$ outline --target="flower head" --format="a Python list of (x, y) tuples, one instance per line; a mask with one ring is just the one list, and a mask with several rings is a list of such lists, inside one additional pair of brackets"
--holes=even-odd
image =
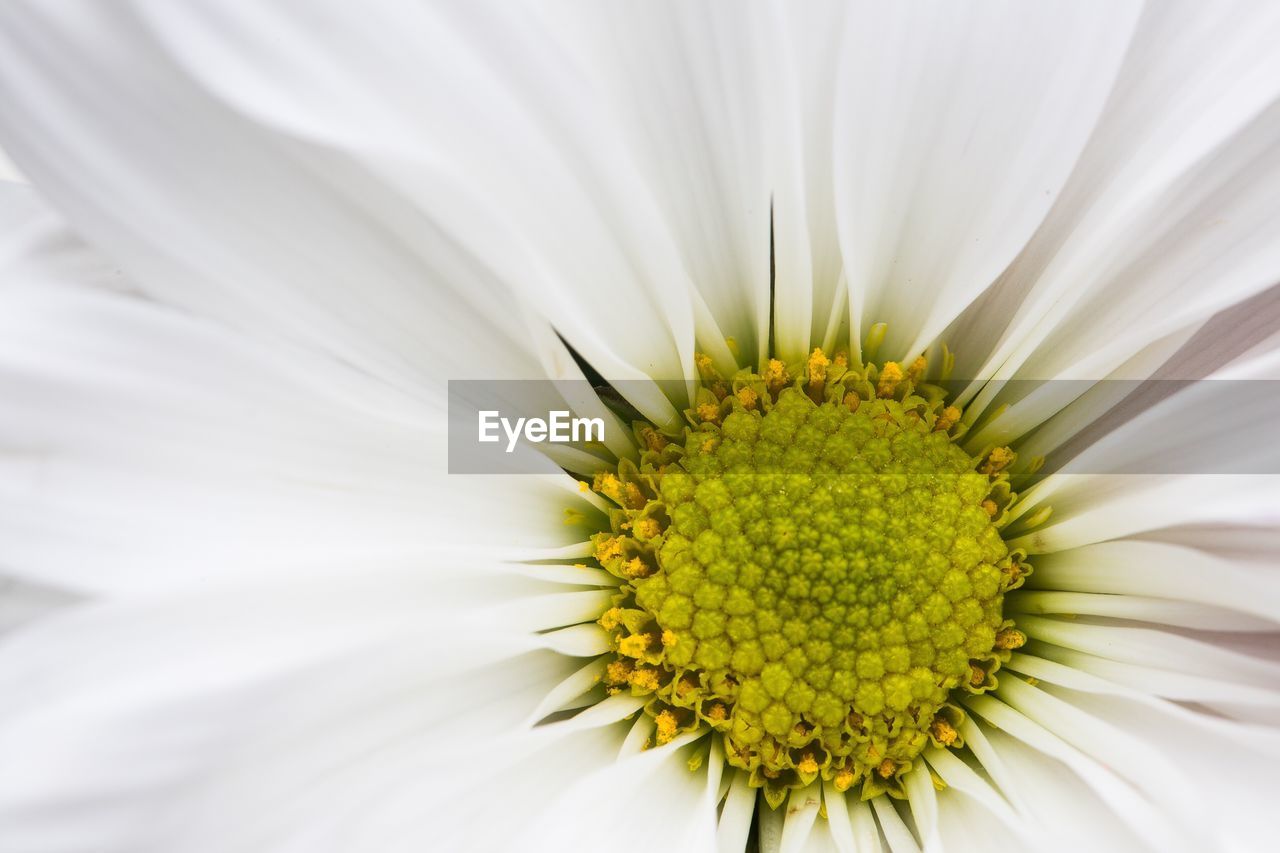
[[(1274, 374), (1280, 199), (1279, 17), (1264, 4), (455, 3), (326, 3), (11, 3), (0, 12), (0, 142), (32, 185), (0, 184), (0, 625), (0, 741), (0, 849), (17, 851), (560, 850), (1268, 849), (1277, 737), (1277, 456), (1269, 379)], [(497, 476), (449, 474), (450, 380), (539, 380), (491, 386), (462, 409), (533, 404), (600, 419), (605, 435), (523, 456), (539, 473)]]

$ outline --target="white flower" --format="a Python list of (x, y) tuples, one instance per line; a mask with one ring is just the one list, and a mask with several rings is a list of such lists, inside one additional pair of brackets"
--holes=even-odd
[[(74, 851), (725, 850), (1270, 850), (1280, 712), (1277, 452), (1265, 399), (1224, 407), (1198, 385), (1148, 407), (1118, 398), (1116, 378), (1275, 378), (1280, 268), (1280, 12), (1269, 3), (759, 3), (27, 2), (0, 9), (0, 141), (35, 187), (0, 186), (0, 630), (0, 852)], [(1005, 606), (1033, 642), (1005, 662), (996, 690), (964, 698), (963, 750), (926, 747), (903, 778), (905, 798), (855, 796), (825, 778), (770, 809), (705, 727), (654, 749), (642, 699), (596, 687), (612, 647), (596, 622), (612, 603), (613, 575), (583, 567), (606, 503), (569, 476), (448, 476), (445, 462), (446, 379), (581, 379), (580, 360), (619, 385), (648, 420), (666, 425), (691, 401), (649, 380), (696, 376), (696, 351), (725, 371), (880, 338), (881, 361), (954, 351), (954, 375), (980, 377), (963, 394), (971, 451), (1010, 443), (1024, 459), (1071, 449), (1086, 473), (1025, 477), (1009, 544), (1029, 551), (1037, 573)], [(1134, 456), (1220, 464), (1149, 477), (1106, 474)], [(1018, 399), (999, 379), (1073, 380)], [(570, 508), (595, 528), (563, 523)]]

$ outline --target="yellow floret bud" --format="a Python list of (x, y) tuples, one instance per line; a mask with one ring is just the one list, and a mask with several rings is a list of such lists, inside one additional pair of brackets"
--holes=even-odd
[(678, 731), (678, 723), (673, 713), (667, 710), (663, 710), (655, 717), (656, 727), (656, 740), (659, 745), (668, 743), (675, 738)]
[(994, 476), (1009, 466), (1016, 459), (1016, 455), (1009, 447), (997, 447), (990, 452), (980, 468), (980, 472), (988, 476)]
[(619, 653), (632, 658), (638, 658), (644, 655), (649, 647), (649, 640), (647, 636), (643, 635), (630, 635), (619, 641)]
[(931, 724), (931, 732), (936, 739), (945, 746), (951, 746), (957, 739), (958, 733), (948, 720), (942, 717), (936, 717)]
[(960, 409), (954, 406), (947, 406), (939, 415), (935, 423), (934, 429), (937, 431), (948, 431), (960, 420), (962, 413)]
[(1020, 648), (1026, 644), (1027, 640), (1026, 634), (1015, 628), (1009, 627), (1001, 630), (997, 633), (995, 641), (995, 647), (1002, 650), (1014, 650)]
[(881, 398), (892, 398), (899, 384), (903, 380), (904, 374), (900, 365), (895, 362), (887, 362), (882, 369), (877, 384), (877, 396)]
[(774, 395), (789, 383), (789, 377), (786, 368), (783, 362), (777, 359), (772, 359), (768, 361), (762, 376), (768, 388)]

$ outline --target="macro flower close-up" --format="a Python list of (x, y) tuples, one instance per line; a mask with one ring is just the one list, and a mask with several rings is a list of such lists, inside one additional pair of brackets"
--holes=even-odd
[(330, 0), (8, 0), (0, 4), (0, 853), (484, 853), (507, 850), (762, 853), (992, 851), (1267, 851), (1280, 845), (1273, 804), (1280, 794), (1280, 5), (1268, 2), (593, 0)]

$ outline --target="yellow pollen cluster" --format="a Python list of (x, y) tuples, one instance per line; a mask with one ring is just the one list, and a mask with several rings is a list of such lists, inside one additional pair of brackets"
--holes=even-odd
[(1003, 616), (1003, 597), (1030, 573), (1022, 553), (1008, 549), (998, 530), (1013, 496), (1006, 473), (1016, 458), (1008, 448), (993, 448), (974, 458), (959, 448), (963, 414), (925, 381), (927, 361), (850, 367), (849, 355), (815, 350), (799, 365), (771, 359), (759, 374), (746, 369), (723, 379), (707, 359), (697, 362), (704, 383), (679, 435), (638, 424), (642, 456), (595, 477), (592, 488), (612, 502), (609, 530), (593, 538), (595, 560), (623, 582), (613, 604), (599, 619), (614, 652), (602, 678), (608, 690), (646, 697), (645, 712), (654, 720), (653, 746), (670, 743), (683, 733), (711, 729), (723, 740), (727, 763), (745, 770), (774, 807), (793, 789), (822, 777), (843, 791), (861, 783), (861, 796), (904, 795), (902, 778), (927, 744), (960, 749), (963, 715), (952, 694), (991, 690), (1001, 664), (1028, 639)]

